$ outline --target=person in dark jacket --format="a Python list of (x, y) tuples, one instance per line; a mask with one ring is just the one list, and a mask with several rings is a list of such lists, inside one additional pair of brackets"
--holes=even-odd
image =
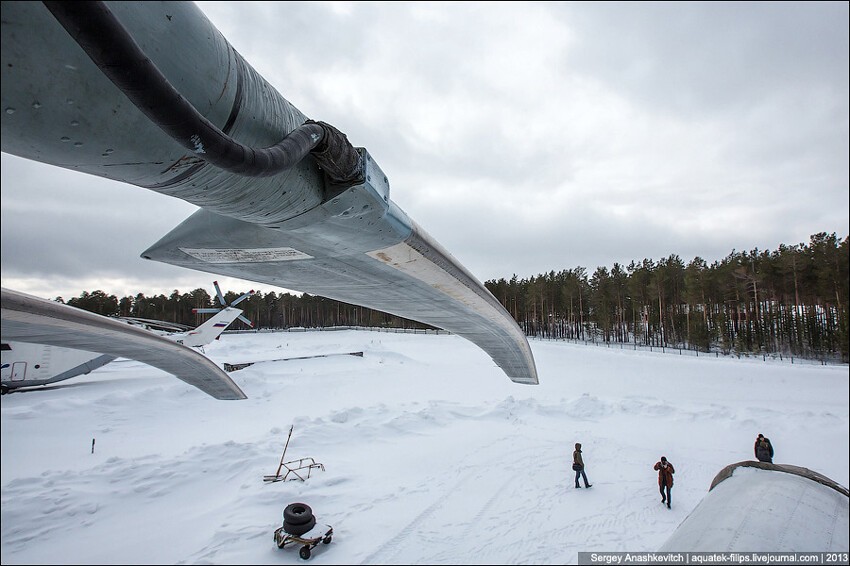
[(671, 491), (673, 484), (673, 476), (675, 470), (671, 463), (667, 461), (666, 457), (662, 456), (659, 462), (654, 465), (654, 470), (658, 471), (658, 480), (662, 501), (662, 503), (666, 503), (669, 510), (671, 507)]
[(580, 488), (579, 482), (579, 478), (582, 477), (586, 488), (593, 486), (588, 481), (587, 477), (584, 470), (584, 465), (582, 456), (581, 445), (580, 443), (575, 443), (575, 450), (573, 454), (573, 463), (572, 467), (575, 472), (575, 488)]
[(771, 463), (774, 455), (774, 450), (772, 444), (769, 439), (765, 437), (760, 433), (757, 438), (754, 445), (754, 450), (755, 456), (759, 461), (764, 462)]

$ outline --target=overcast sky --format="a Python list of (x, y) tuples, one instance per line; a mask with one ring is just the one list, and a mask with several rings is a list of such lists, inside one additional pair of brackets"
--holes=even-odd
[[(390, 179), (391, 198), (481, 281), (582, 267), (588, 270), (677, 254), (687, 263), (698, 255), (710, 263), (733, 252), (805, 243), (818, 231), (846, 237), (850, 231), (848, 195), (848, 6), (847, 2), (715, 3), (494, 3), (197, 2), (201, 9), (254, 68), (308, 117), (335, 125), (357, 146), (366, 147)], [(194, 205), (147, 190), (2, 154), (2, 286), (41, 296), (70, 298), (97, 288), (115, 295), (187, 292), (200, 286), (212, 292), (212, 275), (140, 259), (139, 254), (197, 209)], [(281, 290), (219, 277), (224, 290)]]

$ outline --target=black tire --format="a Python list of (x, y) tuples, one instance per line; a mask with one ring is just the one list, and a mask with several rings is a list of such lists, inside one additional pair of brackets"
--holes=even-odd
[(302, 503), (291, 503), (285, 508), (283, 514), (284, 522), (293, 525), (299, 525), (308, 523), (313, 517), (312, 510), (309, 505)]
[(299, 555), (302, 559), (307, 560), (309, 559), (311, 555), (311, 551), (310, 547), (305, 545), (306, 546), (302, 546), (299, 550)]
[(300, 525), (293, 525), (284, 521), (283, 528), (287, 534), (295, 536), (300, 536), (306, 533), (312, 529), (315, 525), (316, 521), (315, 517), (311, 517), (308, 523)]
[(322, 541), (325, 544), (330, 544), (332, 540), (332, 536), (330, 535), (326, 536), (325, 536)]

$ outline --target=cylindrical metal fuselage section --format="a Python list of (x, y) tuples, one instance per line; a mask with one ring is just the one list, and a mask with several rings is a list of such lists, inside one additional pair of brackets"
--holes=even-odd
[[(187, 151), (147, 117), (105, 76), (41, 2), (2, 2), (2, 150), (11, 154), (140, 186), (187, 201), (217, 213), (264, 226), (271, 226), (318, 206), (324, 198), (322, 176), (312, 159), (305, 159), (291, 169), (267, 178), (253, 178), (227, 173), (204, 162), (202, 154)], [(108, 7), (162, 74), (197, 111), (226, 134), (245, 145), (262, 148), (274, 145), (307, 119), (303, 114), (285, 99), (251, 67), (192, 2), (108, 2)]]

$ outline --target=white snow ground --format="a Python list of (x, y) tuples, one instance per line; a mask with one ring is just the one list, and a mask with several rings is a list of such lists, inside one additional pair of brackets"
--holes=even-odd
[[(2, 524), (0, 552), (3, 564), (301, 564), (296, 547), (277, 548), (272, 539), (287, 503), (307, 502), (320, 522), (334, 527), (333, 543), (315, 548), (310, 564), (566, 564), (577, 562), (577, 552), (656, 551), (705, 495), (714, 476), (726, 465), (751, 458), (754, 438), (761, 431), (775, 443), (775, 462), (807, 467), (848, 487), (849, 447), (848, 368), (616, 350), (561, 342), (531, 341), (542, 383), (538, 386), (515, 385), (474, 345), (456, 336), (346, 331), (228, 334), (205, 350), (218, 364), (364, 351), (363, 358), (348, 355), (255, 364), (230, 375), (250, 398), (242, 401), (218, 401), (158, 370), (130, 360), (118, 360), (86, 376), (28, 392), (14, 392), (2, 397)], [(262, 476), (275, 473), (290, 425), (295, 427), (285, 459), (312, 458), (325, 466), (306, 481), (263, 483)], [(653, 466), (663, 454), (676, 466), (672, 511), (661, 505)], [(592, 489), (574, 489), (570, 463), (574, 442), (581, 442)]]

